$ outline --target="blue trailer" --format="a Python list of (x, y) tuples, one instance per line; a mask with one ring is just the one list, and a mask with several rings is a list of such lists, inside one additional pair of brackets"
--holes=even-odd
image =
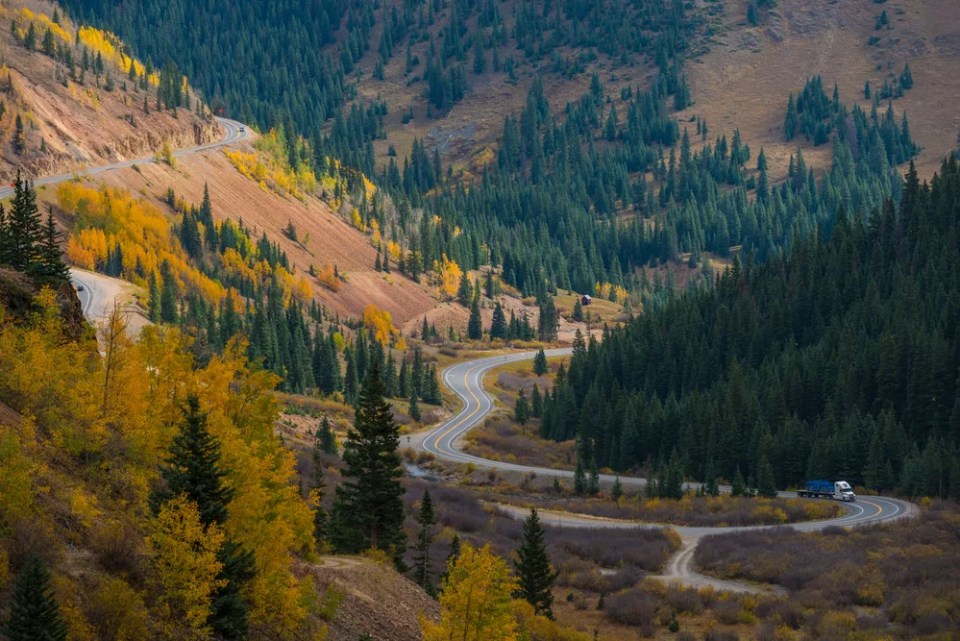
[(848, 482), (844, 481), (840, 481), (832, 482), (824, 480), (811, 480), (806, 483), (803, 489), (797, 492), (798, 496), (810, 498), (825, 498), (844, 501), (856, 501), (856, 496)]

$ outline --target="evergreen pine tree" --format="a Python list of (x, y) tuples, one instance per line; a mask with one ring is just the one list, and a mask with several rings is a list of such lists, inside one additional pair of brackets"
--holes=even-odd
[(69, 279), (69, 270), (63, 261), (59, 243), (59, 236), (55, 225), (51, 208), (48, 214), (38, 252), (38, 259), (31, 271), (55, 283), (63, 283)]
[(170, 263), (166, 259), (160, 265), (161, 287), (160, 304), (159, 309), (161, 322), (168, 323), (177, 323), (179, 319), (178, 292), (178, 286)]
[(590, 460), (590, 472), (587, 489), (588, 494), (592, 496), (596, 495), (599, 491), (599, 469), (595, 455)]
[(514, 414), (514, 420), (521, 425), (525, 425), (529, 418), (530, 414), (528, 402), (526, 398), (524, 390), (521, 388), (515, 403)]
[(36, 202), (36, 195), (32, 185), (22, 178), (19, 169), (14, 182), (14, 192), (6, 222), (5, 240), (8, 266), (15, 271), (28, 272), (38, 261), (42, 230)]
[[(323, 505), (323, 498), (325, 491), (325, 481), (323, 471), (323, 454), (329, 453), (325, 434), (333, 435), (329, 428), (329, 422), (325, 415), (321, 427), (316, 431), (313, 453), (313, 481), (311, 493), (311, 499), (315, 502), (314, 509), (313, 522), (314, 538), (317, 544), (321, 549), (326, 543), (328, 518)], [(322, 427), (325, 422), (326, 430)]]
[(343, 456), (345, 462), (344, 481), (336, 489), (329, 527), (329, 539), (337, 551), (354, 554), (368, 548), (392, 550), (398, 563), (405, 543), (403, 504), (402, 499), (404, 491), (400, 481), (403, 473), (399, 451), (399, 429), (392, 417), (390, 407), (384, 399), (385, 390), (375, 362), (368, 372), (358, 398), (354, 426), (349, 432)]
[(473, 290), (466, 272), (463, 272), (461, 276), (457, 293), (457, 301), (465, 307), (470, 306), (474, 296)]
[(409, 406), (408, 415), (414, 420), (418, 422), (422, 419), (422, 415), (419, 408), (417, 394), (413, 393), (410, 397), (409, 402)]
[[(226, 521), (228, 505), (233, 496), (233, 491), (223, 483), (226, 475), (220, 465), (220, 445), (206, 427), (207, 416), (200, 409), (198, 396), (190, 395), (187, 399), (179, 432), (172, 443), (167, 461), (160, 471), (165, 486), (154, 491), (150, 497), (153, 513), (158, 513), (163, 502), (182, 494), (196, 504), (202, 525), (222, 524)], [(217, 557), (223, 567), (218, 578), (226, 582), (214, 593), (209, 624), (223, 639), (241, 639), (247, 636), (249, 606), (241, 595), (242, 587), (255, 575), (253, 555), (228, 539), (219, 550)]]
[(538, 376), (542, 376), (546, 374), (548, 370), (548, 365), (546, 356), (543, 348), (540, 348), (534, 357), (533, 368), (534, 373)]
[(480, 313), (479, 302), (479, 295), (474, 295), (470, 308), (470, 314), (468, 324), (468, 337), (472, 340), (479, 340), (483, 338), (482, 318)]
[(583, 309), (581, 300), (578, 297), (575, 302), (574, 307), (572, 313), (572, 320), (582, 322), (584, 317), (583, 316)]
[(538, 330), (540, 340), (549, 342), (556, 340), (559, 320), (559, 316), (553, 298), (547, 295), (540, 307), (540, 312)]
[(316, 433), (317, 445), (324, 454), (335, 455), (338, 453), (335, 435), (332, 429), (328, 415), (323, 415), (320, 425)]
[(541, 418), (543, 414), (543, 398), (537, 385), (534, 385), (531, 395), (531, 404), (530, 415), (534, 418)]
[(431, 580), (432, 572), (430, 564), (430, 548), (433, 539), (432, 528), (436, 521), (431, 497), (429, 491), (425, 490), (421, 502), (417, 522), (420, 527), (418, 534), (414, 562), (414, 581), (430, 595), (435, 595), (435, 589)]
[(785, 139), (790, 142), (796, 135), (799, 125), (799, 116), (797, 110), (796, 103), (792, 93), (789, 96), (787, 112), (784, 125)]
[(536, 509), (532, 509), (530, 514), (524, 523), (523, 536), (514, 565), (519, 584), (513, 597), (525, 600), (532, 605), (536, 613), (553, 619), (552, 607), (553, 597), (551, 589), (557, 576), (550, 563), (546, 548), (543, 529)]
[(499, 301), (495, 304), (490, 331), (491, 339), (505, 339), (507, 336), (507, 326), (505, 314)]
[(155, 272), (151, 271), (148, 278), (149, 303), (148, 306), (148, 316), (150, 321), (156, 323), (160, 322), (161, 294), (157, 282)]
[(611, 497), (615, 502), (619, 508), (620, 501), (623, 496), (623, 488), (619, 476), (617, 476), (611, 489)]
[(762, 497), (773, 498), (777, 497), (777, 491), (773, 468), (768, 458), (765, 454), (761, 454), (757, 463), (757, 494)]
[(0, 266), (9, 266), (12, 253), (11, 240), (8, 229), (6, 209), (0, 203)]
[(731, 488), (731, 496), (744, 496), (747, 494), (747, 490), (745, 481), (739, 466), (736, 469)]
[(579, 495), (585, 494), (587, 487), (584, 467), (583, 465), (582, 458), (578, 453), (575, 467), (574, 478), (574, 492)]
[(667, 465), (663, 483), (660, 488), (660, 493), (661, 497), (678, 499), (682, 498), (684, 493), (683, 480), (683, 471), (681, 461), (675, 449)]
[(51, 585), (51, 576), (43, 561), (35, 556), (29, 559), (15, 580), (9, 604), (9, 617), (0, 630), (8, 641), (67, 641), (67, 627), (61, 615), (59, 606)]
[(450, 551), (444, 564), (444, 570), (440, 578), (440, 583), (442, 586), (446, 579), (449, 569), (456, 563), (459, 558), (461, 550), (461, 542), (458, 534), (455, 533), (451, 540), (450, 547)]
[(15, 126), (12, 143), (14, 153), (18, 155), (22, 155), (26, 149), (25, 134), (21, 115), (18, 113), (15, 119)]

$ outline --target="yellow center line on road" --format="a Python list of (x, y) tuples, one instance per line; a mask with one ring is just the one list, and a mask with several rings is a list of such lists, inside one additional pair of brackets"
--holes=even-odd
[(473, 398), (476, 403), (476, 407), (472, 412), (455, 423), (444, 431), (437, 434), (433, 439), (434, 448), (439, 451), (440, 447), (439, 444), (440, 440), (448, 435), (474, 416), (479, 411), (480, 407), (479, 399), (470, 388), (468, 382), (468, 378), (471, 373), (483, 365), (476, 365), (464, 373), (464, 385), (466, 390)]

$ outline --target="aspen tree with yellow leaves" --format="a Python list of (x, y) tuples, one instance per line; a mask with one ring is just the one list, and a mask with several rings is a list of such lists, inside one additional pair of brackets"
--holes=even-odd
[(506, 562), (492, 552), (488, 544), (480, 548), (464, 544), (458, 557), (452, 562), (444, 581), (440, 598), (441, 618), (438, 624), (425, 619), (421, 621), (425, 641), (515, 641), (520, 638), (515, 613), (512, 595), (517, 588), (517, 584)]

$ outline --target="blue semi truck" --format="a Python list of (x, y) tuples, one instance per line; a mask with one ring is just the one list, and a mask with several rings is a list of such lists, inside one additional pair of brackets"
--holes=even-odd
[(798, 497), (819, 498), (826, 498), (843, 501), (856, 501), (856, 496), (848, 482), (844, 481), (840, 481), (832, 482), (824, 480), (813, 480), (807, 482), (803, 488), (797, 492)]

